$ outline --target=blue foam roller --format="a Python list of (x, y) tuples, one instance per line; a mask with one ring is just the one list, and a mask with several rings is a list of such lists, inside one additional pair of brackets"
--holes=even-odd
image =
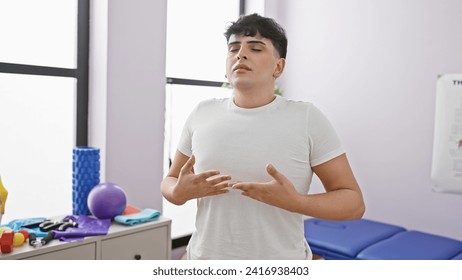
[(75, 147), (73, 150), (73, 167), (72, 190), (72, 210), (74, 215), (92, 215), (87, 204), (87, 200), (90, 190), (100, 182), (100, 150), (96, 147)]
[(365, 219), (346, 221), (330, 221), (313, 218), (305, 220), (305, 237), (311, 248), (314, 254), (320, 255), (325, 259), (342, 260), (355, 259), (358, 253), (365, 248), (377, 242), (388, 238), (400, 232), (405, 231), (405, 228), (389, 224), (377, 222)]
[(358, 259), (375, 260), (448, 260), (454, 257), (458, 254), (462, 252), (462, 242), (457, 240), (441, 236), (426, 233), (418, 231), (407, 231), (396, 234), (390, 238), (377, 243), (366, 248), (358, 254)]

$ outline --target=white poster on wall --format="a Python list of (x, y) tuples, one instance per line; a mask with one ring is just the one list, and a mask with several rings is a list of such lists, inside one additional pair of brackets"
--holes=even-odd
[(434, 139), (433, 151), (432, 172), (431, 176), (434, 190), (441, 192), (449, 192), (462, 194), (462, 74), (446, 74), (438, 77), (437, 82)]

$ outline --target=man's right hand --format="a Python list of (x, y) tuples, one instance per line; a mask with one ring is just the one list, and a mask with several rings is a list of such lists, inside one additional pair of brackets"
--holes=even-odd
[(183, 204), (187, 201), (192, 199), (222, 194), (229, 192), (228, 187), (228, 182), (232, 178), (227, 175), (220, 175), (220, 171), (214, 170), (206, 171), (199, 174), (194, 173), (195, 156), (193, 154), (186, 162), (180, 170), (177, 182), (173, 188), (172, 193), (175, 200), (179, 204)]

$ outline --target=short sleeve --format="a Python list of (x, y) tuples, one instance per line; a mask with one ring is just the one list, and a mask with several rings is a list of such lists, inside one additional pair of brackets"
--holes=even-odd
[(310, 145), (310, 162), (311, 166), (315, 166), (319, 165), (345, 153), (342, 143), (333, 126), (324, 114), (315, 106), (311, 104), (308, 110), (308, 130)]
[(178, 143), (177, 150), (183, 154), (189, 157), (192, 155), (192, 139), (193, 131), (192, 127), (193, 123), (193, 120), (197, 111), (197, 105), (190, 114), (187, 119), (184, 126)]

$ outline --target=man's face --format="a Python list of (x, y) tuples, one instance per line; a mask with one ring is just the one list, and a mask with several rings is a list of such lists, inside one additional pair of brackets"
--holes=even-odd
[(275, 78), (279, 77), (284, 67), (284, 59), (280, 58), (270, 39), (264, 38), (259, 34), (256, 34), (254, 37), (238, 35), (231, 35), (228, 44), (228, 51), (226, 67), (226, 72), (229, 83), (236, 89), (243, 89), (255, 87), (260, 87), (266, 85), (273, 85)]

